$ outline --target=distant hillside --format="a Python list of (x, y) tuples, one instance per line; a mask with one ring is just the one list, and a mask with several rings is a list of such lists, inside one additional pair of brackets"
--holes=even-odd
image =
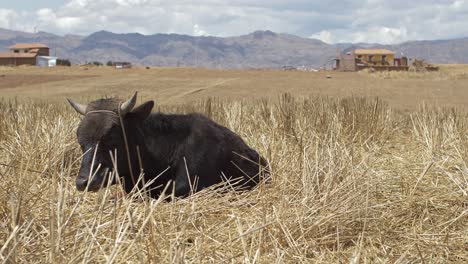
[(123, 34), (116, 34), (105, 31), (97, 32), (85, 37), (68, 35), (63, 37), (43, 32), (35, 34), (2, 30), (0, 30), (0, 46), (6, 47), (17, 42), (40, 42), (50, 46), (52, 55), (71, 59), (73, 63), (82, 63), (88, 61), (129, 61), (136, 64), (166, 66), (197, 66), (215, 68), (249, 68), (280, 67), (286, 65), (297, 65), (320, 66), (331, 61), (336, 52), (335, 47), (318, 40), (303, 38), (291, 35), (274, 33), (269, 31), (259, 31), (243, 36), (225, 38), (215, 37), (196, 37), (184, 35), (170, 34), (142, 35), (137, 33)]
[(462, 39), (445, 40), (429, 41), (418, 41), (408, 42), (404, 43), (399, 46), (400, 50), (411, 57), (424, 58), (430, 61), (437, 63), (459, 63), (468, 64), (468, 38), (464, 38)]
[(468, 39), (463, 39), (432, 41), (416, 41), (408, 42), (397, 45), (386, 45), (359, 43), (358, 44), (346, 43), (331, 45), (318, 40), (267, 31), (257, 31), (247, 35), (223, 38), (219, 37), (198, 37), (174, 34), (164, 34), (144, 35), (136, 33), (122, 34), (117, 34), (105, 31), (100, 31), (87, 36), (66, 35), (60, 36), (44, 32), (40, 32), (36, 34), (0, 29), (0, 50), (18, 42), (41, 42), (51, 47), (51, 55), (71, 59), (73, 63), (82, 63), (88, 61), (129, 61), (135, 64), (162, 66), (197, 66), (215, 68), (276, 68), (287, 65), (303, 65), (315, 67), (330, 63), (338, 51), (360, 47), (383, 47), (393, 50), (398, 54), (402, 53), (410, 57), (424, 58), (434, 63), (468, 63)]

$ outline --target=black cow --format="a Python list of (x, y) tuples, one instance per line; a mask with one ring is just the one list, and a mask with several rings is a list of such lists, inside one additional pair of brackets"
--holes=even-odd
[[(76, 184), (78, 190), (96, 191), (108, 183), (110, 172), (116, 169), (124, 184), (124, 188), (128, 193), (135, 187), (140, 188), (145, 184), (150, 196), (156, 198), (160, 196), (164, 187), (168, 184), (168, 194), (172, 193), (177, 197), (185, 197), (191, 193), (222, 182), (227, 179), (246, 189), (252, 188), (268, 175), (264, 171), (268, 163), (256, 151), (251, 148), (236, 134), (227, 128), (200, 114), (194, 113), (185, 115), (175, 114), (151, 113), (154, 102), (148, 101), (135, 108), (137, 93), (130, 99), (123, 103), (116, 99), (100, 99), (83, 106), (70, 99), (67, 99), (74, 109), (84, 116), (77, 131), (78, 141), (84, 154)], [(108, 184), (113, 184), (117, 182), (113, 180)], [(139, 175), (143, 175), (139, 182)]]

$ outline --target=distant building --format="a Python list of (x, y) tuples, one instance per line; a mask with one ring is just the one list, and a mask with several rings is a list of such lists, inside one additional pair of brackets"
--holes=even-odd
[(133, 65), (129, 62), (113, 62), (113, 66), (114, 65), (116, 69), (120, 69), (131, 68), (132, 66)]
[(395, 53), (392, 51), (384, 49), (355, 49), (354, 51), (344, 54), (340, 54), (336, 60), (336, 64), (335, 69), (341, 71), (358, 71), (367, 68), (372, 68), (375, 70), (387, 71), (396, 70), (404, 71), (408, 70), (408, 59), (405, 57), (399, 58), (395, 58)]
[(57, 64), (57, 57), (45, 56), (37, 56), (36, 59), (36, 64), (37, 66), (46, 67), (55, 67)]
[(36, 53), (37, 55), (44, 56), (49, 56), (49, 47), (43, 44), (39, 43), (18, 43), (9, 47), (10, 52), (17, 53)]
[(354, 52), (354, 57), (358, 65), (360, 64), (385, 66), (394, 65), (394, 63), (395, 53), (392, 51), (384, 49), (356, 49)]
[(9, 47), (10, 52), (0, 53), (0, 65), (12, 65), (16, 66), (21, 65), (37, 65), (37, 56), (49, 56), (49, 47), (43, 44), (37, 43), (18, 43)]
[(356, 71), (356, 60), (354, 56), (351, 52), (347, 52), (346, 54), (340, 54), (340, 55), (336, 60), (335, 59), (336, 63), (335, 69), (339, 71), (349, 72), (349, 71), (353, 72)]

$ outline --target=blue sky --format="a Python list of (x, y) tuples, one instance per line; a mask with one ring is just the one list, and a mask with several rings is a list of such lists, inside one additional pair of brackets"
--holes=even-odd
[(346, 0), (334, 1), (312, 0), (291, 0), (287, 1), (273, 0), (100, 0), (33, 0), (29, 1), (15, 0), (0, 0), (0, 28), (32, 32), (35, 27), (39, 30), (62, 35), (67, 34), (77, 34), (84, 35), (100, 30), (106, 30), (118, 33), (137, 32), (144, 34), (165, 33), (176, 33), (194, 35), (230, 36), (246, 34), (256, 30), (271, 30), (275, 32), (295, 34), (304, 37), (317, 38), (329, 43), (344, 42), (375, 42), (388, 44), (421, 39), (440, 39), (468, 37), (468, 0)]

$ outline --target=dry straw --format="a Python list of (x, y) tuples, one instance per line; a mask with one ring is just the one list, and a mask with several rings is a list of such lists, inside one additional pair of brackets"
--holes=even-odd
[(364, 75), (369, 75), (376, 78), (383, 79), (408, 80), (414, 79), (419, 80), (431, 80), (435, 81), (458, 80), (468, 80), (468, 67), (465, 65), (438, 65), (439, 69), (438, 71), (427, 71), (423, 69), (421, 70), (416, 70), (416, 67), (412, 67), (407, 71), (373, 71), (366, 68), (358, 73)]
[(381, 100), (312, 98), (300, 99), (285, 94), (278, 102), (226, 102), (210, 99), (194, 104), (161, 109), (173, 112), (201, 111), (240, 134), (251, 146), (257, 149), (271, 162), (273, 181), (250, 192), (221, 192), (208, 189), (186, 199), (169, 202), (149, 199), (137, 192), (126, 195), (118, 185), (95, 193), (80, 193), (75, 190), (74, 178), (78, 170), (81, 155), (75, 139), (75, 130), (80, 118), (65, 104), (51, 104), (39, 101), (4, 101), (0, 103), (0, 162), (9, 166), (0, 166), (0, 259), (7, 263), (120, 263), (124, 262), (159, 263), (339, 263), (347, 262), (380, 263), (468, 263), (468, 188), (468, 130), (466, 113), (451, 109), (432, 109), (424, 106), (412, 113), (395, 113)]

